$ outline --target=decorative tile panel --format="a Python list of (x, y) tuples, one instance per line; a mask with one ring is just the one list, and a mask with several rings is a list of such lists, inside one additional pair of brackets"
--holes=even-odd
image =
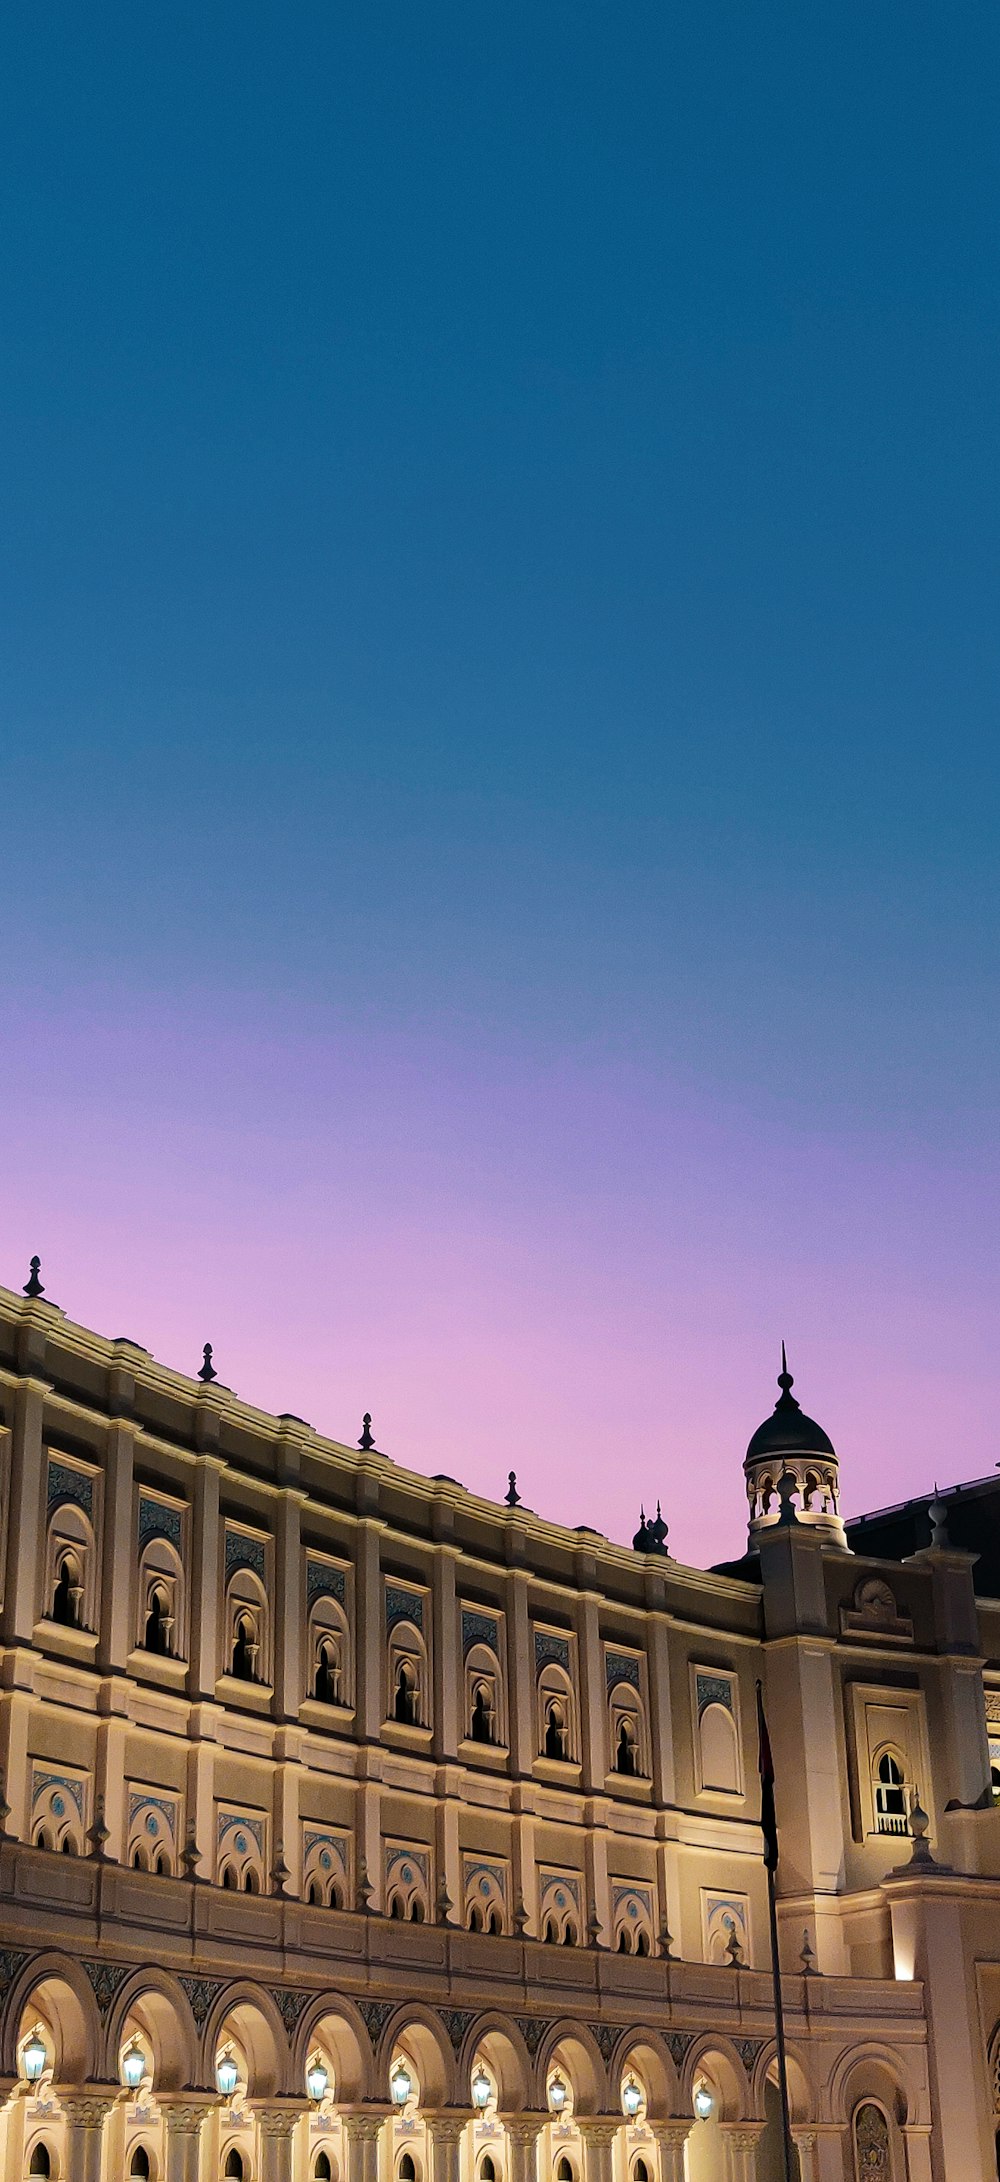
[(498, 1624), (496, 1619), (481, 1611), (462, 1609), (462, 1650), (464, 1659), (475, 1644), (483, 1643), (489, 1646), (497, 1655), (499, 1651), (498, 1636)]
[(640, 1685), (640, 1673), (639, 1662), (636, 1657), (615, 1652), (608, 1650), (605, 1655), (607, 1690), (623, 1683), (628, 1684), (639, 1691)]
[(179, 1509), (170, 1507), (142, 1492), (139, 1501), (138, 1524), (138, 1546), (140, 1553), (150, 1539), (158, 1537), (165, 1539), (180, 1553), (182, 1542), (182, 1515)]
[(59, 1503), (72, 1502), (79, 1506), (92, 1522), (93, 1516), (93, 1479), (69, 1465), (50, 1457), (48, 1468), (47, 1504), (50, 1513)]
[[(236, 1828), (249, 1833), (253, 1838), (262, 1857), (264, 1850), (264, 1823), (262, 1819), (220, 1808), (217, 1812), (217, 1844), (220, 1848), (225, 1835)], [(237, 1841), (236, 1846), (240, 1853), (245, 1853), (244, 1846)]]
[[(35, 1766), (32, 1772), (32, 1810), (44, 1793), (50, 1788), (65, 1793), (72, 1799), (82, 1823), (84, 1815), (84, 1805), (86, 1782), (82, 1779), (76, 1779), (64, 1773), (48, 1770)], [(63, 1816), (55, 1804), (56, 1816)]]
[(247, 1569), (254, 1573), (263, 1584), (265, 1580), (265, 1549), (263, 1540), (245, 1534), (232, 1528), (227, 1523), (225, 1534), (225, 1580), (226, 1584), (238, 1569)]
[(729, 1676), (698, 1673), (696, 1677), (696, 1688), (697, 1710), (699, 1719), (710, 1704), (719, 1704), (732, 1715), (732, 1682)]
[(396, 1586), (385, 1585), (385, 1625), (388, 1633), (400, 1620), (407, 1620), (423, 1632), (423, 1595)]
[(209, 1978), (201, 1978), (181, 1973), (178, 1981), (188, 1997), (196, 2027), (201, 2030), (218, 1995), (223, 1989), (223, 1981)]
[(570, 1650), (568, 1638), (536, 1628), (534, 1632), (534, 1647), (536, 1675), (548, 1663), (556, 1663), (569, 1672)]
[(307, 1610), (311, 1608), (317, 1599), (323, 1596), (330, 1596), (343, 1606), (346, 1600), (346, 1574), (344, 1568), (310, 1557), (307, 1561)]

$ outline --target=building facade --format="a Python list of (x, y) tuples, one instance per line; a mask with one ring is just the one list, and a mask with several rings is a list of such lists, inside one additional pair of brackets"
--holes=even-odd
[(356, 1448), (325, 1440), (297, 1417), (262, 1415), (217, 1382), (169, 1371), (138, 1346), (75, 1326), (36, 1289), (0, 1293), (0, 2182), (41, 2175), (110, 2182), (776, 2182), (782, 2171), (756, 1749), (756, 1683), (763, 1684), (778, 1786), (780, 1939), (794, 2137), (800, 2182), (972, 2182), (995, 2177), (1000, 2008), (1000, 1814), (991, 1796), (989, 1723), (1000, 1722), (1000, 1604), (973, 1592), (973, 1557), (942, 1534), (898, 1563), (853, 1554), (840, 1517), (837, 1455), (782, 1379), (779, 1403), (746, 1452), (750, 1550), (731, 1569), (691, 1570), (669, 1556), (662, 1523), (642, 1524), (633, 1550), (404, 1470), (376, 1449), (367, 1420)]

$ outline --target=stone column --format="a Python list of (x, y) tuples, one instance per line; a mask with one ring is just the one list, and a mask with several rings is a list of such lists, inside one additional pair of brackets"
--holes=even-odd
[(110, 2090), (58, 2093), (66, 2122), (67, 2166), (67, 2182), (101, 2182), (102, 2156), (105, 2120), (117, 2102), (119, 2092)]
[(506, 2132), (510, 2155), (510, 2182), (537, 2182), (537, 2146), (539, 2137), (545, 2126), (547, 2117), (543, 2115), (522, 2113), (514, 2117), (501, 2117)]
[(256, 2103), (253, 2109), (258, 2128), (260, 2155), (260, 2182), (290, 2182), (292, 2171), (292, 2136), (298, 2120), (307, 2107), (301, 2099)]
[(166, 2143), (165, 2182), (199, 2182), (202, 2138), (206, 2117), (217, 2102), (207, 2097), (190, 2096), (172, 2101), (164, 2097), (159, 2101), (164, 2118)]
[(905, 2147), (907, 2182), (931, 2182), (932, 2171), (930, 2138), (931, 2134), (930, 2125), (916, 2124), (903, 2124), (902, 2131)]
[(665, 2123), (651, 2123), (652, 2133), (659, 2152), (661, 2182), (685, 2182), (685, 2147), (692, 2125), (691, 2121), (672, 2121)]
[(432, 2113), (424, 2115), (432, 2150), (432, 2182), (459, 2182), (460, 2168), (460, 2152), (463, 2136), (470, 2118), (468, 2113)]
[(723, 2123), (720, 2127), (724, 2143), (726, 2166), (726, 2182), (756, 2182), (756, 2149), (763, 2133), (764, 2123)]
[(800, 2182), (820, 2182), (817, 2160), (817, 2135), (814, 2129), (794, 2129), (792, 2135), (799, 2162)]
[(374, 2108), (364, 2111), (346, 2111), (342, 2113), (343, 2136), (346, 2148), (346, 2182), (377, 2182), (378, 2168), (378, 2145), (380, 2132), (389, 2112), (389, 2108)]
[(585, 2182), (613, 2182), (613, 2148), (623, 2121), (606, 2116), (577, 2116), (577, 2125), (584, 2144), (585, 2164)]

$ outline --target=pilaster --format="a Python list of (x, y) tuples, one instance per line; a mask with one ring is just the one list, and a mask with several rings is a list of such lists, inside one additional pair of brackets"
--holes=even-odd
[(346, 2182), (378, 2182), (378, 2149), (380, 2132), (390, 2109), (373, 2107), (365, 2110), (347, 2110), (342, 2113), (342, 2123), (346, 2154)]
[(290, 2182), (293, 2132), (302, 2114), (308, 2110), (306, 2103), (300, 2100), (267, 2101), (254, 2106), (260, 2149), (260, 2182)]
[(209, 1454), (201, 1455), (195, 1475), (192, 1532), (192, 1577), (190, 1589), (190, 1664), (188, 1686), (191, 1697), (213, 1698), (219, 1673), (219, 1627), (221, 1572), (220, 1543), (220, 1476), (223, 1465)]
[(7, 1569), (2, 1632), (7, 1643), (30, 1642), (38, 1612), (45, 1511), (46, 1465), (43, 1443), (44, 1402), (48, 1384), (37, 1376), (20, 1381), (14, 1394)]
[(538, 2168), (538, 2141), (548, 2119), (544, 2114), (522, 2113), (511, 2117), (503, 2116), (510, 2156), (510, 2182), (537, 2182)]
[(102, 2182), (102, 2164), (105, 2124), (119, 2097), (117, 2086), (85, 2092), (59, 2092), (66, 2125), (67, 2173), (70, 2182)]
[(434, 2112), (424, 2115), (432, 2151), (432, 2182), (460, 2182), (460, 2158), (462, 2143), (470, 2119), (467, 2113)]
[(164, 2095), (158, 2100), (164, 2117), (166, 2147), (165, 2182), (199, 2182), (201, 2149), (206, 2118), (216, 2102), (204, 2096), (190, 2095), (174, 2098)]
[(620, 2118), (616, 2119), (605, 2116), (578, 2116), (577, 2123), (584, 2146), (586, 2182), (613, 2182), (613, 2150), (622, 2124)]
[(685, 2148), (692, 2126), (691, 2121), (673, 2121), (651, 2124), (653, 2136), (659, 2150), (661, 2182), (685, 2182)]
[(103, 1538), (99, 1650), (98, 1661), (105, 1671), (124, 1673), (134, 1639), (131, 1617), (133, 1610), (133, 1584), (124, 1578), (134, 1565), (135, 1522), (133, 1502), (134, 1428), (126, 1421), (114, 1421), (107, 1430), (103, 1500)]

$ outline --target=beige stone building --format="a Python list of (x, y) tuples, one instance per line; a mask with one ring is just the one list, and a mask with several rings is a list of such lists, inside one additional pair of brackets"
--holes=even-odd
[(372, 1446), (328, 1442), (295, 1416), (264, 1416), (219, 1384), (166, 1369), (140, 1348), (72, 1325), (42, 1294), (0, 1292), (0, 1755), (6, 1792), (0, 1847), (0, 2182), (45, 2175), (94, 2182), (708, 2182), (775, 2182), (781, 2170), (754, 1691), (763, 1682), (777, 1775), (779, 1913), (794, 2137), (801, 2182), (974, 2182), (994, 2177), (1000, 2001), (1000, 1815), (991, 1795), (987, 1718), (1000, 1704), (1000, 1604), (974, 1596), (971, 1556), (937, 1540), (896, 1563), (852, 1554), (839, 1516), (837, 1456), (783, 1382), (778, 1406), (746, 1454), (751, 1551), (734, 1569), (704, 1572), (675, 1562), (655, 1522), (630, 1550), (404, 1470)]

